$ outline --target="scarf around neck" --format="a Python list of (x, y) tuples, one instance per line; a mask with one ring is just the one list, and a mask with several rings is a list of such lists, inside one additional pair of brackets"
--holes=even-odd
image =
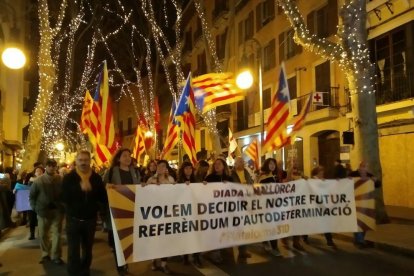
[(87, 192), (91, 191), (92, 189), (91, 183), (90, 183), (89, 179), (92, 174), (92, 170), (90, 169), (85, 173), (81, 171), (76, 168), (76, 173), (80, 176), (81, 180), (80, 184), (82, 191)]

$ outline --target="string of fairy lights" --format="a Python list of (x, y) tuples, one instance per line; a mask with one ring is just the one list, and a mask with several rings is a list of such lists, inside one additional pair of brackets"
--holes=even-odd
[[(72, 142), (76, 142), (76, 137), (83, 136), (66, 128), (67, 120), (71, 121), (70, 114), (75, 111), (79, 111), (80, 108), (76, 109), (75, 106), (81, 106), (87, 83), (96, 76), (97, 72), (93, 72), (95, 66), (93, 66), (94, 55), (98, 37), (94, 34), (92, 38), (91, 45), (88, 46), (87, 56), (84, 70), (79, 87), (71, 95), (69, 92), (70, 88), (70, 81), (72, 77), (70, 68), (72, 58), (71, 54), (73, 49), (73, 40), (75, 32), (78, 30), (80, 23), (86, 23), (82, 19), (84, 14), (82, 5), (80, 11), (70, 23), (68, 27), (69, 31), (59, 36), (59, 40), (55, 41), (55, 53), (53, 61), (54, 66), (57, 71), (60, 54), (60, 46), (65, 39), (69, 38), (66, 54), (66, 59), (67, 69), (65, 73), (64, 89), (60, 89), (55, 83), (54, 92), (59, 91), (58, 95), (53, 98), (54, 100), (50, 106), (47, 113), (44, 127), (42, 133), (43, 140), (41, 148), (48, 152), (53, 151), (54, 141), (65, 140)], [(116, 29), (108, 33), (100, 42), (108, 40), (111, 37), (116, 36), (123, 27), (129, 22), (132, 12), (123, 16), (123, 24)], [(55, 71), (57, 76), (59, 72)], [(56, 32), (57, 36), (60, 33)]]
[[(295, 31), (295, 42), (301, 45), (308, 50), (329, 60), (336, 61), (348, 77), (358, 76), (363, 80), (360, 82), (355, 82), (355, 87), (352, 89), (351, 94), (362, 93), (368, 93), (369, 95), (375, 93), (372, 71), (375, 69), (370, 61), (368, 48), (365, 41), (360, 35), (366, 31), (365, 24), (366, 18), (364, 1), (346, 0), (341, 9), (342, 24), (338, 28), (338, 43), (325, 38), (320, 38), (315, 35), (310, 33), (306, 25), (295, 0), (277, 0), (278, 4), (282, 7), (291, 24)], [(359, 83), (363, 84), (359, 87)]]
[[(208, 48), (208, 52), (211, 56), (213, 58), (215, 70), (217, 72), (222, 72), (222, 65), (219, 60), (216, 50), (216, 44), (212, 37), (210, 30), (211, 29), (208, 23), (202, 3), (200, 0), (194, 0), (194, 4), (197, 12), (198, 18), (200, 19), (202, 30), (203, 36)], [(215, 108), (203, 114), (203, 118), (208, 130), (215, 135), (218, 134), (216, 126), (217, 124), (216, 116), (216, 112)]]
[[(121, 24), (114, 29), (104, 34), (100, 28), (96, 26), (88, 47), (83, 70), (79, 83), (72, 84), (73, 75), (70, 69), (73, 61), (73, 50), (76, 34), (82, 25), (89, 24), (85, 19), (85, 10), (81, 3), (79, 12), (62, 31), (63, 21), (68, 0), (62, 0), (57, 20), (54, 28), (50, 27), (47, 1), (39, 0), (39, 7), (40, 29), (46, 30), (41, 33), (41, 42), (44, 46), (40, 48), (38, 64), (40, 69), (39, 95), (35, 109), (48, 108), (42, 111), (46, 116), (35, 116), (31, 117), (33, 128), (40, 132), (43, 138), (42, 148), (50, 152), (56, 140), (65, 140), (74, 143), (84, 136), (80, 132), (66, 129), (67, 121), (79, 125), (70, 115), (74, 112), (81, 112), (85, 90), (89, 87), (94, 87), (96, 83), (96, 77), (99, 72), (99, 67), (95, 58), (95, 54), (98, 44), (103, 45), (109, 60), (114, 67), (109, 70), (111, 87), (121, 87), (121, 93), (117, 101), (124, 95), (130, 98), (137, 118), (141, 112), (150, 124), (154, 124), (154, 118), (153, 109), (155, 97), (152, 58), (152, 49), (154, 45), (157, 56), (163, 68), (168, 88), (174, 99), (178, 99), (185, 76), (182, 67), (181, 52), (183, 44), (181, 23), (183, 12), (181, 4), (178, 0), (162, 1), (163, 22), (158, 23), (151, 0), (137, 0), (141, 7), (142, 12), (149, 26), (151, 37), (145, 37), (133, 23), (134, 11), (126, 9), (121, 0), (117, 0), (117, 8), (113, 9), (106, 5), (102, 6), (103, 11), (120, 19)], [(116, 40), (126, 26), (131, 27), (131, 46), (133, 58), (133, 68), (137, 80), (133, 82), (127, 79), (126, 75), (121, 69), (118, 61), (111, 50), (110, 41)], [(205, 12), (200, 0), (193, 1), (202, 25), (202, 30), (208, 55), (214, 63), (214, 71), (222, 72), (222, 66), (217, 55), (215, 41), (212, 36)], [(174, 7), (176, 15), (174, 24), (175, 36), (175, 44), (173, 48), (162, 29), (161, 24), (168, 26), (171, 21), (167, 11), (168, 5)], [(216, 132), (216, 118), (215, 109), (202, 115), (210, 132)], [(64, 55), (66, 64), (64, 71), (63, 88), (59, 87), (58, 83), (60, 55)], [(143, 39), (145, 47), (145, 53), (135, 53), (136, 46), (134, 37)], [(146, 77), (145, 88), (143, 83), (142, 70), (138, 61), (140, 57), (144, 57)], [(175, 85), (172, 81), (170, 61), (175, 69)], [(91, 14), (95, 11), (87, 1), (80, 1), (85, 4)], [(115, 75), (120, 76), (121, 83), (114, 83)], [(140, 106), (140, 110), (134, 97), (138, 95)], [(139, 92), (133, 92), (131, 87), (136, 87)]]

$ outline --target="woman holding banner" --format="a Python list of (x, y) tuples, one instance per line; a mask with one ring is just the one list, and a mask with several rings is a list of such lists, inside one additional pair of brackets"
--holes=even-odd
[[(128, 148), (124, 148), (119, 150), (114, 156), (110, 167), (106, 172), (103, 179), (106, 185), (107, 189), (114, 188), (118, 185), (129, 184), (140, 184), (140, 174), (138, 170), (132, 164), (131, 152)], [(114, 237), (112, 228), (111, 217), (107, 216), (106, 224), (108, 228), (108, 242), (111, 247), (114, 254), (117, 270), (120, 275), (125, 275), (128, 271), (128, 265), (118, 266), (115, 247)]]
[[(259, 178), (259, 183), (264, 183), (262, 184), (271, 183), (277, 183), (281, 182), (281, 181), (278, 176), (278, 169), (276, 160), (273, 158), (267, 158), (263, 164)], [(270, 240), (272, 241), (264, 242), (264, 244), (263, 242), (265, 251), (269, 252), (276, 256), (280, 256), (281, 255), (278, 248), (277, 241), (278, 240)], [(270, 247), (269, 245), (270, 242)]]
[[(145, 184), (153, 184), (157, 185), (164, 184), (175, 184), (174, 178), (169, 174), (169, 165), (167, 161), (165, 160), (159, 160), (157, 163), (156, 173), (148, 179), (147, 183)], [(167, 258), (162, 258), (161, 261), (161, 266), (158, 265), (158, 260), (153, 260), (151, 269), (154, 271), (156, 270), (160, 270), (164, 272), (166, 274), (170, 274), (172, 273), (168, 266), (167, 265)], [(144, 182), (140, 185), (145, 186)]]
[[(210, 174), (206, 176), (205, 181), (206, 182), (208, 183), (213, 182), (232, 182), (233, 180), (231, 176), (229, 171), (228, 166), (224, 159), (220, 158), (217, 158), (212, 165)], [(218, 264), (222, 263), (223, 259), (219, 250), (213, 252), (217, 253), (214, 257), (214, 262)]]
[[(325, 173), (324, 169), (322, 166), (318, 166), (318, 167), (313, 168), (311, 172), (311, 178), (316, 179), (325, 179), (324, 177), (324, 173)], [(327, 245), (331, 247), (336, 248), (336, 246), (333, 241), (332, 233), (324, 233), (325, 238), (327, 242)], [(306, 240), (304, 241), (307, 241), (307, 236), (305, 236)]]
[(147, 165), (147, 166), (144, 172), (143, 181), (145, 184), (148, 180), (148, 179), (156, 174), (157, 166), (157, 162), (155, 160), (151, 160)]
[[(191, 183), (196, 183), (195, 170), (191, 163), (192, 162), (185, 161), (181, 166), (178, 173), (178, 179), (177, 183), (182, 183), (188, 185)], [(202, 265), (200, 258), (200, 253), (194, 253), (193, 256), (194, 265), (201, 269)], [(189, 264), (189, 255), (187, 254), (183, 256), (184, 260), (184, 264), (187, 265)]]
[[(235, 183), (239, 183), (245, 185), (253, 185), (253, 180), (250, 174), (245, 167), (245, 163), (242, 157), (239, 156), (235, 158), (234, 167), (231, 174), (232, 178)], [(246, 245), (242, 245), (238, 247), (239, 254), (238, 256), (238, 260), (242, 262), (245, 262), (247, 258), (251, 258), (251, 254), (247, 252), (247, 247)]]

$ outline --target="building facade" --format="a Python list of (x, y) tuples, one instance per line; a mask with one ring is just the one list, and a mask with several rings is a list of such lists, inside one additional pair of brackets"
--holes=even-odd
[[(339, 65), (304, 50), (293, 41), (293, 30), (282, 10), (274, 5), (273, 0), (253, 1), (216, 1), (204, 1), (204, 8), (206, 19), (215, 43), (217, 55), (225, 70), (236, 74), (247, 64), (255, 73), (260, 63), (262, 68), (264, 121), (267, 121), (271, 100), (277, 88), (278, 77), (281, 61), (285, 62), (291, 99), (290, 111), (293, 116), (298, 114), (310, 92), (317, 92), (318, 100), (314, 99), (305, 126), (297, 135), (294, 144), (276, 152), (268, 153), (267, 157), (273, 156), (282, 163), (286, 169), (296, 164), (307, 176), (315, 165), (325, 166), (327, 177), (333, 177), (333, 169), (335, 160), (339, 159), (356, 169), (360, 161), (352, 146), (353, 131), (352, 112), (347, 81)], [(413, 1), (390, 1), (374, 0), (367, 2), (367, 29), (372, 62), (376, 65), (376, 93), (379, 133), (380, 153), (383, 172), (384, 198), (387, 205), (414, 207), (414, 190), (409, 184), (414, 176), (409, 168), (414, 165), (410, 157), (414, 152), (414, 144), (409, 142), (413, 137), (414, 102), (413, 73), (414, 69), (413, 60)], [(231, 105), (218, 108), (218, 130), (222, 137), (226, 136), (225, 128), (230, 126), (241, 151), (256, 138), (260, 139), (261, 129), (260, 125), (261, 115), (259, 98), (258, 77), (256, 73), (254, 85), (246, 94), (245, 100)], [(200, 21), (194, 8), (194, 3), (190, 2), (184, 12), (184, 34), (183, 66), (192, 72), (195, 76), (212, 71), (211, 59), (208, 55), (208, 41), (202, 38), (203, 34)], [(320, 37), (336, 40), (337, 25), (340, 24), (339, 12), (343, 1), (331, 0), (298, 1), (299, 8), (310, 31)], [(211, 149), (211, 144), (206, 127), (200, 125), (197, 137), (200, 148)], [(396, 149), (397, 144), (402, 150)]]
[[(0, 121), (0, 136), (1, 162), (3, 167), (19, 167), (20, 163), (19, 152), (22, 148), (23, 138), (23, 128), (29, 124), (29, 116), (25, 109), (25, 104), (29, 97), (29, 82), (25, 81), (25, 67), (16, 70), (7, 68), (2, 62), (0, 68), (0, 92), (1, 98)], [(10, 1), (4, 0), (0, 2), (0, 51), (2, 52), (8, 47), (15, 47), (24, 48), (25, 36), (26, 30), (28, 26), (28, 22), (26, 10), (28, 5), (27, 1)]]
[[(334, 162), (339, 159), (356, 169), (361, 161), (353, 148), (353, 117), (347, 80), (339, 65), (305, 50), (294, 42), (294, 32), (282, 10), (276, 6), (274, 0), (249, 1), (245, 0), (202, 1), (206, 22), (215, 46), (215, 51), (224, 71), (236, 74), (246, 66), (256, 72), (254, 86), (248, 90), (244, 100), (217, 108), (217, 127), (223, 152), (225, 151), (228, 128), (232, 130), (241, 152), (256, 138), (261, 139), (261, 117), (258, 75), (259, 64), (262, 70), (262, 102), (265, 124), (268, 116), (272, 98), (277, 88), (281, 61), (285, 63), (290, 95), (290, 110), (292, 117), (299, 113), (309, 93), (316, 92), (304, 127), (297, 133), (294, 144), (274, 152), (267, 153), (265, 157), (275, 157), (288, 170), (295, 165), (308, 177), (313, 167), (320, 165), (325, 166), (327, 178), (333, 177)], [(414, 177), (412, 156), (414, 152), (414, 97), (413, 79), (414, 0), (373, 0), (367, 2), (367, 28), (371, 58), (376, 68), (375, 79), (381, 164), (383, 171), (383, 185), (385, 204), (414, 208), (414, 189), (409, 185)], [(182, 17), (183, 37), (182, 64), (184, 75), (191, 71), (194, 77), (213, 71), (216, 66), (212, 57), (212, 43), (204, 35), (201, 21), (196, 11), (194, 1), (189, 0), (184, 8)], [(343, 0), (298, 0), (298, 6), (311, 33), (331, 40), (336, 41), (337, 26), (341, 24), (339, 15)], [(202, 119), (199, 119), (196, 132), (197, 150), (217, 150)], [(168, 118), (169, 107), (161, 108), (164, 118)], [(169, 92), (165, 89), (158, 91), (163, 95)]]

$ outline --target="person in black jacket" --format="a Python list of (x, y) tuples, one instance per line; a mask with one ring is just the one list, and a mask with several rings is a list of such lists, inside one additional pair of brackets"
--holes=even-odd
[(103, 209), (102, 207), (107, 205), (108, 201), (104, 184), (101, 177), (91, 169), (91, 154), (87, 151), (80, 151), (76, 158), (76, 168), (64, 177), (62, 184), (62, 200), (65, 206), (66, 212), (66, 229), (68, 248), (68, 256), (67, 269), (69, 275), (80, 275), (85, 276), (90, 274), (90, 267), (92, 260), (92, 250), (98, 211)]
[[(204, 181), (205, 182), (232, 182), (233, 180), (231, 176), (230, 175), (227, 163), (221, 158), (217, 158), (214, 162), (211, 169), (211, 174), (207, 175)], [(213, 256), (213, 261), (218, 264), (222, 264), (223, 260), (220, 250), (217, 250)]]
[(205, 177), (205, 182), (226, 182), (226, 181), (230, 182), (234, 181), (230, 175), (227, 163), (223, 159), (219, 158), (217, 158), (214, 162), (211, 169), (211, 173)]
[[(116, 185), (136, 184), (140, 184), (140, 174), (138, 170), (132, 165), (131, 151), (126, 148), (122, 148), (117, 151), (112, 160), (111, 166), (105, 173), (103, 178), (106, 188), (116, 188)], [(106, 222), (108, 229), (108, 240), (109, 244), (112, 248), (117, 269), (119, 275), (124, 275), (128, 273), (128, 265), (118, 266), (118, 265), (115, 247), (115, 244), (111, 220), (110, 216), (107, 216), (107, 220)], [(109, 206), (106, 207), (109, 214)]]

